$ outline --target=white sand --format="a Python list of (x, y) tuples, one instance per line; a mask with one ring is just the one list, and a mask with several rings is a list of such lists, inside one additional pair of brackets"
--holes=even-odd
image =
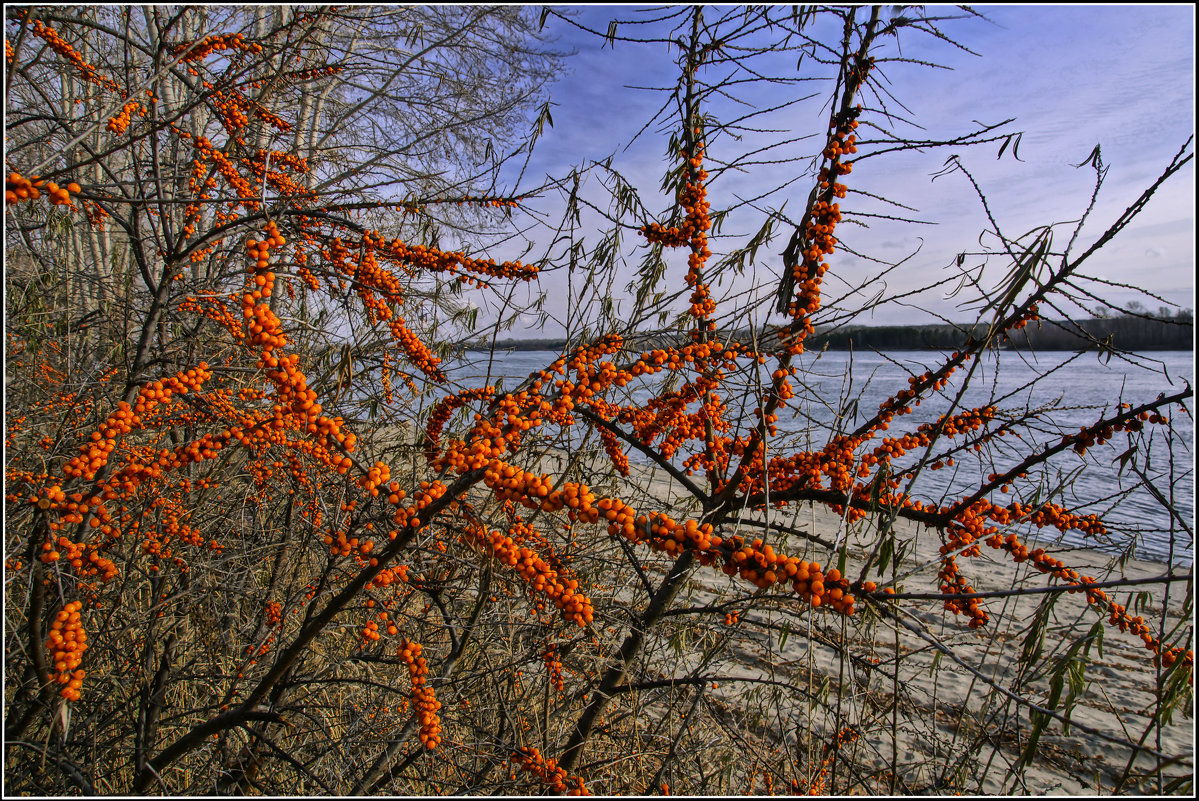
[[(872, 652), (885, 663), (871, 672), (840, 661), (834, 649), (812, 642), (801, 630), (809, 623), (835, 635), (845, 618), (826, 611), (800, 616), (784, 648), (776, 648), (777, 636), (745, 624), (732, 650), (744, 676), (784, 677), (795, 686), (815, 687), (828, 677), (834, 698), (840, 674), (850, 720), (868, 718), (863, 737), (850, 747), (849, 759), (875, 777), (897, 765), (900, 794), (932, 786), (950, 754), (961, 762), (965, 774), (956, 785), (933, 788), (933, 793), (1040, 794), (1111, 794), (1134, 750), (1120, 742), (1138, 742), (1174, 761), (1160, 770), (1166, 784), (1174, 777), (1194, 775), (1193, 699), (1168, 724), (1155, 728), (1152, 721), (1159, 675), (1141, 641), (1106, 624), (1106, 616), (1087, 606), (1083, 594), (1057, 593), (1041, 658), (1053, 662), (1102, 619), (1102, 655), (1092, 646), (1082, 674), (1087, 685), (1072, 709), (1069, 733), (1054, 719), (1042, 732), (1034, 761), (1018, 776), (1009, 769), (1019, 756), (1030, 730), (1028, 705), (1009, 703), (986, 683), (1012, 690), (1022, 699), (1043, 705), (1050, 687), (1047, 671), (1019, 686), (1020, 656), (1027, 628), (1047, 594), (989, 599), (990, 624), (976, 633), (937, 600), (907, 600), (897, 604), (907, 620), (977, 673), (929, 646), (929, 640), (883, 619), (870, 626), (861, 611), (844, 629), (858, 655)], [(981, 558), (958, 559), (959, 569), (978, 592), (1049, 586), (1051, 579), (983, 545)], [(683, 519), (687, 493), (661, 469), (635, 466), (616, 494), (645, 512), (675, 508), (674, 519)], [(905, 592), (936, 592), (938, 533), (901, 521), (895, 532), (909, 550), (900, 572), (925, 567), (899, 583)], [(1103, 580), (1159, 576), (1166, 571), (1163, 564), (1134, 560), (1116, 566), (1108, 555), (1086, 550), (1063, 551), (1057, 556), (1081, 573)], [(844, 531), (839, 518), (823, 508), (786, 510), (784, 522), (831, 541)], [(694, 601), (727, 600), (732, 579), (700, 567), (688, 592)], [(1121, 792), (1156, 794), (1156, 758), (1142, 752)], [(827, 548), (773, 534), (764, 538), (780, 551), (834, 565)], [(864, 540), (865, 520), (849, 535), (847, 576), (856, 577), (872, 543)], [(1131, 588), (1149, 593), (1152, 603), (1140, 613), (1156, 628), (1165, 591), (1163, 583)], [(1172, 584), (1166, 619), (1168, 627), (1179, 623), (1186, 586)], [(557, 477), (568, 463), (564, 454), (553, 450), (541, 459), (540, 470)], [(887, 707), (898, 687), (901, 699), (893, 743), (890, 713), (868, 712)], [(755, 609), (743, 612), (744, 620), (766, 620), (767, 614)], [(675, 675), (685, 675), (692, 660), (679, 658)], [(1129, 590), (1108, 590), (1110, 596), (1127, 603)], [(742, 535), (761, 536), (761, 529), (745, 529)], [(988, 717), (998, 707), (1006, 707), (1006, 714)], [(737, 581), (736, 591), (745, 593), (748, 585)], [(1105, 733), (1119, 742), (1101, 739), (1094, 732)], [(611, 473), (601, 460), (595, 469)], [(898, 648), (898, 668), (890, 661)], [(720, 694), (736, 692), (722, 685)]]
[[(1028, 707), (1009, 704), (1007, 733), (1000, 734), (999, 720), (986, 720), (984, 713), (1002, 704), (987, 703), (989, 681), (1035, 703), (1045, 703), (1050, 682), (1045, 674), (1018, 688), (1019, 660), (1028, 627), (1047, 594), (989, 599), (985, 603), (992, 620), (977, 633), (935, 599), (897, 602), (909, 623), (925, 632), (928, 639), (884, 621), (868, 632), (859, 627), (860, 612), (846, 632), (859, 641), (851, 650), (866, 654), (872, 637), (883, 660), (901, 652), (896, 681), (905, 699), (899, 715), (897, 752), (900, 775), (913, 787), (926, 787), (936, 779), (931, 767), (944, 764), (946, 752), (974, 754), (967, 762), (975, 776), (939, 793), (968, 792), (1024, 794), (1111, 793), (1134, 752), (1128, 746), (1100, 738), (1080, 725), (1124, 742), (1137, 742), (1178, 761), (1163, 768), (1164, 781), (1194, 773), (1193, 701), (1189, 700), (1169, 724), (1154, 728), (1152, 721), (1159, 676), (1140, 639), (1120, 632), (1079, 593), (1056, 593), (1041, 657), (1053, 662), (1102, 619), (1102, 657), (1094, 646), (1082, 671), (1086, 687), (1072, 708), (1069, 734), (1058, 720), (1051, 721), (1040, 737), (1035, 759), (1019, 777), (1009, 773), (1030, 730)], [(785, 674), (789, 665), (803, 667), (791, 680), (837, 680), (839, 665), (834, 650), (820, 645), (809, 650), (809, 641), (797, 632), (780, 651), (746, 625), (747, 637), (740, 650), (752, 662), (744, 675)], [(981, 558), (958, 558), (959, 570), (979, 592), (1050, 586), (1052, 579), (983, 545)], [(900, 583), (905, 592), (936, 592), (940, 540), (936, 532), (903, 521), (895, 527), (898, 538), (912, 549), (899, 573), (928, 565)], [(1068, 566), (1100, 580), (1162, 576), (1166, 569), (1163, 564), (1134, 560), (1115, 566), (1111, 557), (1093, 551), (1073, 550), (1057, 554)], [(867, 672), (847, 662), (845, 692), (887, 703), (896, 686), (894, 666)], [(889, 725), (870, 726), (869, 744), (859, 740), (853, 758), (875, 770), (889, 769), (893, 753)], [(824, 508), (782, 512), (786, 523), (832, 541), (844, 529), (839, 518)], [(678, 499), (680, 487), (661, 469), (635, 468), (632, 480), (658, 499)], [(1158, 793), (1157, 781), (1138, 778), (1155, 772), (1155, 758), (1142, 752), (1121, 792)], [(829, 550), (793, 537), (790, 543), (774, 535), (763, 537), (779, 550), (835, 565)], [(847, 575), (856, 578), (873, 542), (863, 540), (864, 521), (849, 535)], [(1153, 601), (1141, 614), (1155, 628), (1166, 589), (1161, 583), (1132, 587), (1131, 592), (1147, 591)], [(1178, 624), (1186, 588), (1182, 582), (1171, 585), (1166, 627)], [(731, 580), (701, 568), (701, 593), (714, 598)], [(976, 673), (942, 653), (936, 671), (930, 640), (941, 643)], [(813, 616), (825, 627), (837, 627), (840, 616), (822, 611)], [(1112, 589), (1108, 594), (1124, 603), (1130, 591)], [(760, 530), (746, 529), (742, 535), (761, 536)], [(1019, 709), (1019, 729), (1009, 718)]]

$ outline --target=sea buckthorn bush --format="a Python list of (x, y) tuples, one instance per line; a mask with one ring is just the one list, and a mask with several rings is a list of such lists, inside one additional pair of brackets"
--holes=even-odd
[[(929, 361), (878, 404), (796, 432), (784, 424), (811, 404), (809, 344), (818, 327), (858, 307), (830, 292), (855, 204), (868, 197), (873, 154), (938, 145), (901, 137), (885, 109), (884, 71), (908, 36), (946, 39), (933, 17), (865, 8), (670, 9), (660, 20), (680, 76), (659, 119), (669, 130), (665, 212), (607, 163), (613, 227), (589, 253), (577, 184), (544, 256), (514, 256), (503, 243), (544, 188), (497, 189), (498, 149), (530, 150), (549, 117), (540, 89), (559, 63), (538, 32), (560, 10), (511, 7), (15, 9), (6, 18), (8, 105), (5, 548), (5, 789), (24, 794), (569, 794), (902, 793), (988, 790), (1042, 758), (1036, 743), (1071, 724), (1092, 645), (1130, 641), (1152, 681), (1153, 708), (1136, 719), (1146, 737), (1191, 699), (1190, 575), (1135, 579), (1079, 561), (1064, 532), (1121, 545), (1122, 530), (1103, 510), (1039, 488), (1053, 469), (1110, 450), (1178, 517), (1139, 455), (1179, 446), (1171, 418), (1189, 413), (1190, 389), (1116, 401), (1075, 432), (1053, 426), (1056, 407), (1024, 408), (1006, 397), (966, 406), (965, 391), (1000, 344), (1072, 298), (1091, 253), (1005, 240), (1013, 282), (978, 299), (990, 328)], [(804, 207), (753, 221), (754, 204), (724, 207), (719, 181), (750, 146), (717, 110), (740, 80), (769, 80), (773, 55), (799, 47), (827, 103), (806, 125), (803, 157), (781, 162), (808, 195)], [(461, 378), (463, 332), (475, 334), (479, 297), (511, 312), (543, 281), (576, 268), (587, 271), (559, 353), (517, 385)], [(981, 697), (927, 765), (901, 752), (903, 731), (932, 731), (944, 709), (921, 707), (902, 677), (933, 651), (932, 675), (964, 675)], [(1158, 787), (1176, 777), (1166, 747), (1099, 731), (1129, 762), (1104, 788)], [(601, 296), (631, 252), (643, 259), (621, 315)], [(1110, 240), (1191, 157), (1188, 144), (1104, 236)], [(951, 141), (961, 147), (999, 143), (1015, 134), (984, 125)], [(1078, 595), (1086, 636), (1055, 618), (1054, 602)], [(969, 488), (935, 493), (924, 471), (956, 471)], [(1013, 680), (982, 672), (993, 647), (1016, 666)], [(1029, 622), (1007, 605), (1025, 594), (1043, 599)], [(751, 292), (726, 289), (750, 265), (759, 277)], [(750, 237), (728, 231), (743, 218), (762, 227)], [(780, 255), (767, 255), (776, 225), (786, 241)], [(990, 772), (977, 757), (988, 746), (1001, 758)]]

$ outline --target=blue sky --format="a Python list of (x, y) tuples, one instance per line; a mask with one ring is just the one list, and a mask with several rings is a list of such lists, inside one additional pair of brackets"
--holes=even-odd
[[(1084, 246), (1141, 193), (1194, 130), (1194, 13), (1191, 6), (975, 6), (986, 18), (944, 22), (941, 29), (980, 55), (974, 56), (918, 34), (901, 38), (902, 55), (952, 67), (943, 71), (899, 63), (883, 66), (889, 89), (926, 131), (900, 125), (896, 132), (942, 139), (966, 132), (972, 119), (990, 123), (1016, 117), (1004, 130), (1023, 133), (1017, 162), (1010, 151), (997, 161), (998, 143), (883, 156), (861, 162), (848, 184), (919, 209), (918, 218), (937, 221), (937, 226), (872, 222), (869, 229), (842, 224), (837, 235), (856, 251), (891, 262), (910, 257), (903, 267), (887, 275), (885, 291), (896, 294), (951, 275), (957, 253), (978, 250), (978, 234), (988, 224), (975, 192), (961, 174), (932, 179), (950, 154), (957, 154), (979, 182), (1006, 235), (1013, 236), (1049, 222), (1075, 219), (1086, 207), (1094, 179), (1092, 170), (1075, 168), (1098, 143), (1109, 170), (1103, 190), (1080, 240)], [(613, 167), (638, 187), (648, 208), (665, 212), (671, 201), (657, 189), (666, 168), (664, 133), (655, 127), (628, 145), (661, 104), (663, 97), (630, 85), (668, 85), (676, 80), (671, 54), (662, 46), (620, 42), (608, 45), (551, 16), (545, 28), (561, 48), (576, 50), (552, 92), (553, 127), (544, 130), (524, 177), (524, 186), (611, 155)], [(1153, 198), (1142, 217), (1090, 263), (1088, 274), (1153, 292), (1171, 303), (1194, 308), (1194, 169), (1191, 163)], [(820, 133), (828, 116), (829, 83), (754, 94), (757, 104), (779, 102), (784, 92), (820, 94), (770, 119), (790, 137)], [(902, 304), (890, 304), (856, 320), (868, 324), (923, 322), (935, 314), (960, 322), (973, 316), (936, 289)], [(722, 176), (711, 188), (714, 207), (759, 192), (780, 168), (760, 168), (754, 173)], [(830, 299), (878, 269), (840, 250), (829, 259), (833, 272), (824, 285)], [(591, 6), (574, 9), (574, 20), (595, 30), (607, 30), (608, 19), (645, 17), (641, 6)], [(566, 306), (567, 276), (561, 271), (543, 276), (537, 289), (547, 292), (547, 307), (561, 322), (578, 314)], [(789, 232), (781, 233), (759, 254), (758, 280), (765, 285), (777, 271)], [(762, 202), (798, 214), (812, 183), (802, 180)], [(764, 221), (764, 212), (742, 207), (724, 230), (750, 236)], [(710, 144), (712, 160), (730, 159), (753, 142), (724, 139)], [(844, 211), (882, 211), (878, 202), (854, 194), (841, 203)], [(1156, 309), (1157, 302), (1125, 289), (1100, 290), (1114, 303), (1136, 299)], [(552, 192), (531, 205), (552, 218), (561, 211), (561, 197)], [(602, 203), (602, 190), (595, 175), (583, 181), (582, 196)], [(791, 154), (810, 156), (820, 148), (816, 136), (794, 144)], [(747, 289), (749, 277), (719, 286), (717, 296)], [(669, 272), (664, 289), (678, 289), (684, 267)], [(628, 236), (629, 270), (638, 260), (636, 237)], [(553, 322), (540, 332), (513, 330), (513, 335), (557, 335)], [(543, 247), (549, 242), (545, 232), (530, 231), (529, 237)], [(621, 26), (617, 34), (643, 33), (652, 27)], [(989, 275), (998, 279), (1005, 265), (993, 260)], [(583, 214), (583, 226), (600, 226), (598, 216)], [(794, 54), (777, 65), (794, 73)], [(599, 239), (593, 233), (585, 237), (589, 250)], [(496, 301), (478, 298), (486, 309)], [(713, 249), (738, 243), (732, 238)], [(884, 287), (876, 281), (867, 294)], [(728, 9), (711, 8), (711, 17)]]

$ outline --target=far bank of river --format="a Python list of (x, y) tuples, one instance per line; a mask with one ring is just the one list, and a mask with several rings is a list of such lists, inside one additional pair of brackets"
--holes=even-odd
[[(1118, 316), (1070, 321), (1037, 321), (996, 342), (995, 347), (1005, 350), (1058, 351), (1089, 350), (1092, 342), (1104, 342), (1110, 347), (1128, 351), (1194, 350), (1193, 320), (1189, 312), (1182, 312), (1177, 316), (1158, 315), (1136, 316)], [(900, 350), (955, 350), (970, 335), (980, 340), (985, 337), (987, 327), (979, 322), (973, 325), (961, 324), (842, 326), (830, 330), (818, 328), (806, 341), (807, 350), (874, 350), (885, 352)], [(524, 351), (554, 350), (560, 352), (568, 345), (564, 339), (507, 339), (494, 343), (497, 350)], [(686, 338), (677, 332), (662, 332), (642, 336), (635, 346), (646, 349), (678, 344)], [(750, 342), (751, 338), (746, 331), (723, 331), (717, 333), (722, 341)], [(467, 351), (486, 351), (491, 349), (491, 340), (468, 343)], [(773, 331), (759, 335), (767, 341), (772, 341)]]

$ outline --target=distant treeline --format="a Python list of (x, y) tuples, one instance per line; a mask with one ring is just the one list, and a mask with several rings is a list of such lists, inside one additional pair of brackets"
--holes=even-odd
[[(1088, 319), (1068, 322), (1036, 321), (1018, 331), (1011, 332), (1006, 340), (999, 343), (1000, 348), (1046, 350), (1082, 350), (1095, 340), (1113, 348), (1132, 351), (1155, 350), (1193, 350), (1194, 336), (1192, 319), (1188, 316), (1167, 318), (1128, 316)], [(827, 347), (832, 350), (860, 349), (891, 350), (955, 350), (968, 337), (983, 338), (988, 326), (980, 323), (973, 326), (948, 324), (915, 326), (855, 326), (824, 332), (818, 330), (809, 340), (811, 349)]]
[[(1174, 316), (1149, 315), (1139, 316), (1127, 315), (1070, 321), (1036, 321), (1018, 331), (1011, 332), (1008, 338), (997, 343), (1000, 348), (1048, 350), (1084, 350), (1096, 341), (1113, 348), (1132, 351), (1155, 350), (1194, 350), (1193, 320), (1189, 310)], [(970, 337), (981, 338), (986, 334), (986, 324), (977, 323), (895, 326), (846, 326), (831, 330), (817, 330), (807, 341), (807, 350), (829, 349), (834, 350), (863, 349), (880, 350), (956, 350)], [(562, 339), (509, 340), (495, 342), (497, 350), (521, 351), (542, 350), (561, 351), (567, 343)], [(635, 346), (641, 348), (663, 347), (684, 342), (685, 337), (672, 332), (641, 335)], [(467, 345), (466, 350), (488, 350), (491, 343), (478, 342)], [(747, 332), (732, 332), (731, 339), (741, 342), (749, 338)]]

